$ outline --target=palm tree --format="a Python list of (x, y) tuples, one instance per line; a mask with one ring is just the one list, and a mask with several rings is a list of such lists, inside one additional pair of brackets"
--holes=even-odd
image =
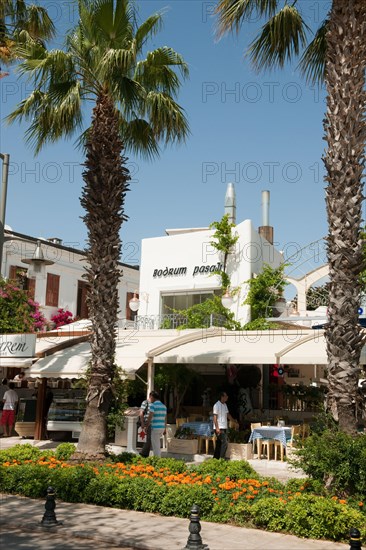
[(309, 42), (310, 31), (301, 14), (298, 0), (219, 0), (217, 7), (219, 36), (230, 30), (239, 31), (243, 23), (254, 15), (264, 18), (265, 22), (258, 35), (249, 46), (248, 54), (256, 70), (282, 66), (301, 53), (300, 68), (305, 77), (310, 81), (325, 80), (327, 95), (327, 110), (324, 122), (327, 150), (323, 160), (326, 168), (326, 199), (328, 222), (327, 246), (330, 277), (329, 321), (326, 328), (328, 363), (329, 392), (327, 396), (327, 406), (342, 430), (349, 433), (356, 433), (356, 399), (360, 354), (364, 340), (358, 320), (358, 309), (360, 302), (360, 273), (362, 269), (361, 209), (362, 205), (362, 177), (366, 131), (365, 112), (366, 24), (366, 0), (332, 0), (329, 15)]
[(128, 0), (79, 0), (79, 23), (67, 37), (66, 50), (47, 51), (43, 45), (34, 44), (21, 52), (26, 60), (19, 66), (22, 73), (33, 77), (36, 88), (9, 117), (10, 121), (25, 119), (32, 120), (26, 136), (38, 152), (45, 144), (81, 131), (83, 120), (82, 104), (87, 100), (95, 102), (91, 126), (82, 133), (80, 139), (87, 149), (81, 203), (86, 212), (84, 220), (88, 230), (87, 258), (89, 267), (85, 276), (91, 287), (88, 299), (88, 306), (93, 327), (91, 342), (92, 355), (88, 385), (86, 412), (77, 451), (92, 458), (104, 456), (106, 439), (106, 419), (112, 394), (113, 379), (116, 372), (114, 360), (118, 302), (118, 284), (121, 274), (118, 264), (121, 250), (119, 232), (124, 219), (124, 201), (130, 177), (123, 152), (125, 147), (151, 158), (159, 153), (159, 143), (180, 142), (188, 135), (188, 125), (182, 109), (174, 99), (180, 87), (179, 72), (185, 78), (188, 74), (187, 66), (182, 57), (169, 47), (159, 47), (142, 58), (142, 51), (147, 41), (159, 30), (162, 20), (161, 14), (157, 13), (138, 26), (136, 7)]
[(0, 0), (0, 60), (2, 64), (9, 65), (17, 57), (16, 50), (18, 44), (31, 40), (46, 40), (52, 38), (55, 32), (55, 27), (45, 8), (34, 4), (29, 4), (24, 0)]

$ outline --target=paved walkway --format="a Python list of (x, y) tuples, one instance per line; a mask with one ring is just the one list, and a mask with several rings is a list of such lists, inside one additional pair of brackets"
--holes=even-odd
[[(165, 517), (153, 514), (80, 504), (57, 502), (56, 515), (58, 521), (62, 521), (63, 525), (46, 529), (40, 525), (45, 509), (43, 501), (8, 495), (1, 495), (0, 530), (5, 533), (10, 530), (22, 533), (39, 533), (45, 542), (49, 541), (51, 545), (38, 547), (53, 549), (52, 540), (65, 536), (65, 549), (73, 548), (66, 545), (66, 538), (69, 544), (73, 538), (75, 543), (74, 548), (87, 548), (88, 540), (91, 550), (104, 547), (130, 548), (142, 550), (182, 550), (187, 543), (189, 532), (189, 520), (171, 517)], [(294, 536), (201, 521), (201, 532), (202, 542), (208, 546), (209, 550), (347, 550), (349, 545), (298, 538)], [(80, 539), (84, 542), (79, 546)]]

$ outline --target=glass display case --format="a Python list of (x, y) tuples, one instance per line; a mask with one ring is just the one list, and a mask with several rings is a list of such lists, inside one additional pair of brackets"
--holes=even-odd
[(50, 406), (47, 418), (47, 431), (50, 432), (55, 431), (62, 432), (69, 431), (73, 432), (73, 437), (77, 438), (81, 430), (82, 423), (85, 412), (85, 408), (86, 404), (84, 399), (54, 399)]

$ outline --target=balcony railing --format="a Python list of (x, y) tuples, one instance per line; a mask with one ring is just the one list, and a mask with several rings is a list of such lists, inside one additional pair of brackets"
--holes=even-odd
[[(178, 314), (164, 314), (160, 315), (155, 315), (137, 316), (135, 320), (126, 322), (126, 328), (133, 328), (137, 330), (153, 330), (187, 328), (188, 323), (188, 319), (186, 316)], [(225, 326), (226, 319), (224, 316), (216, 314), (211, 314), (204, 319), (203, 327), (221, 327)]]

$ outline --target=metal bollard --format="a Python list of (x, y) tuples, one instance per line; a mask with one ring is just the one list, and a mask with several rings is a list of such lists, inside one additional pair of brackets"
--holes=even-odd
[(200, 509), (197, 505), (193, 505), (191, 511), (189, 529), (190, 534), (188, 538), (186, 546), (181, 550), (209, 550), (208, 546), (202, 543), (202, 539), (200, 535), (201, 528), (200, 521)]
[(360, 550), (362, 549), (361, 542), (361, 535), (360, 531), (356, 528), (352, 528), (350, 531), (350, 550)]
[(55, 495), (55, 490), (51, 487), (47, 487), (47, 493), (45, 505), (45, 512), (42, 519), (41, 524), (46, 527), (50, 527), (58, 525), (62, 525), (62, 521), (57, 521), (55, 511), (56, 506)]

